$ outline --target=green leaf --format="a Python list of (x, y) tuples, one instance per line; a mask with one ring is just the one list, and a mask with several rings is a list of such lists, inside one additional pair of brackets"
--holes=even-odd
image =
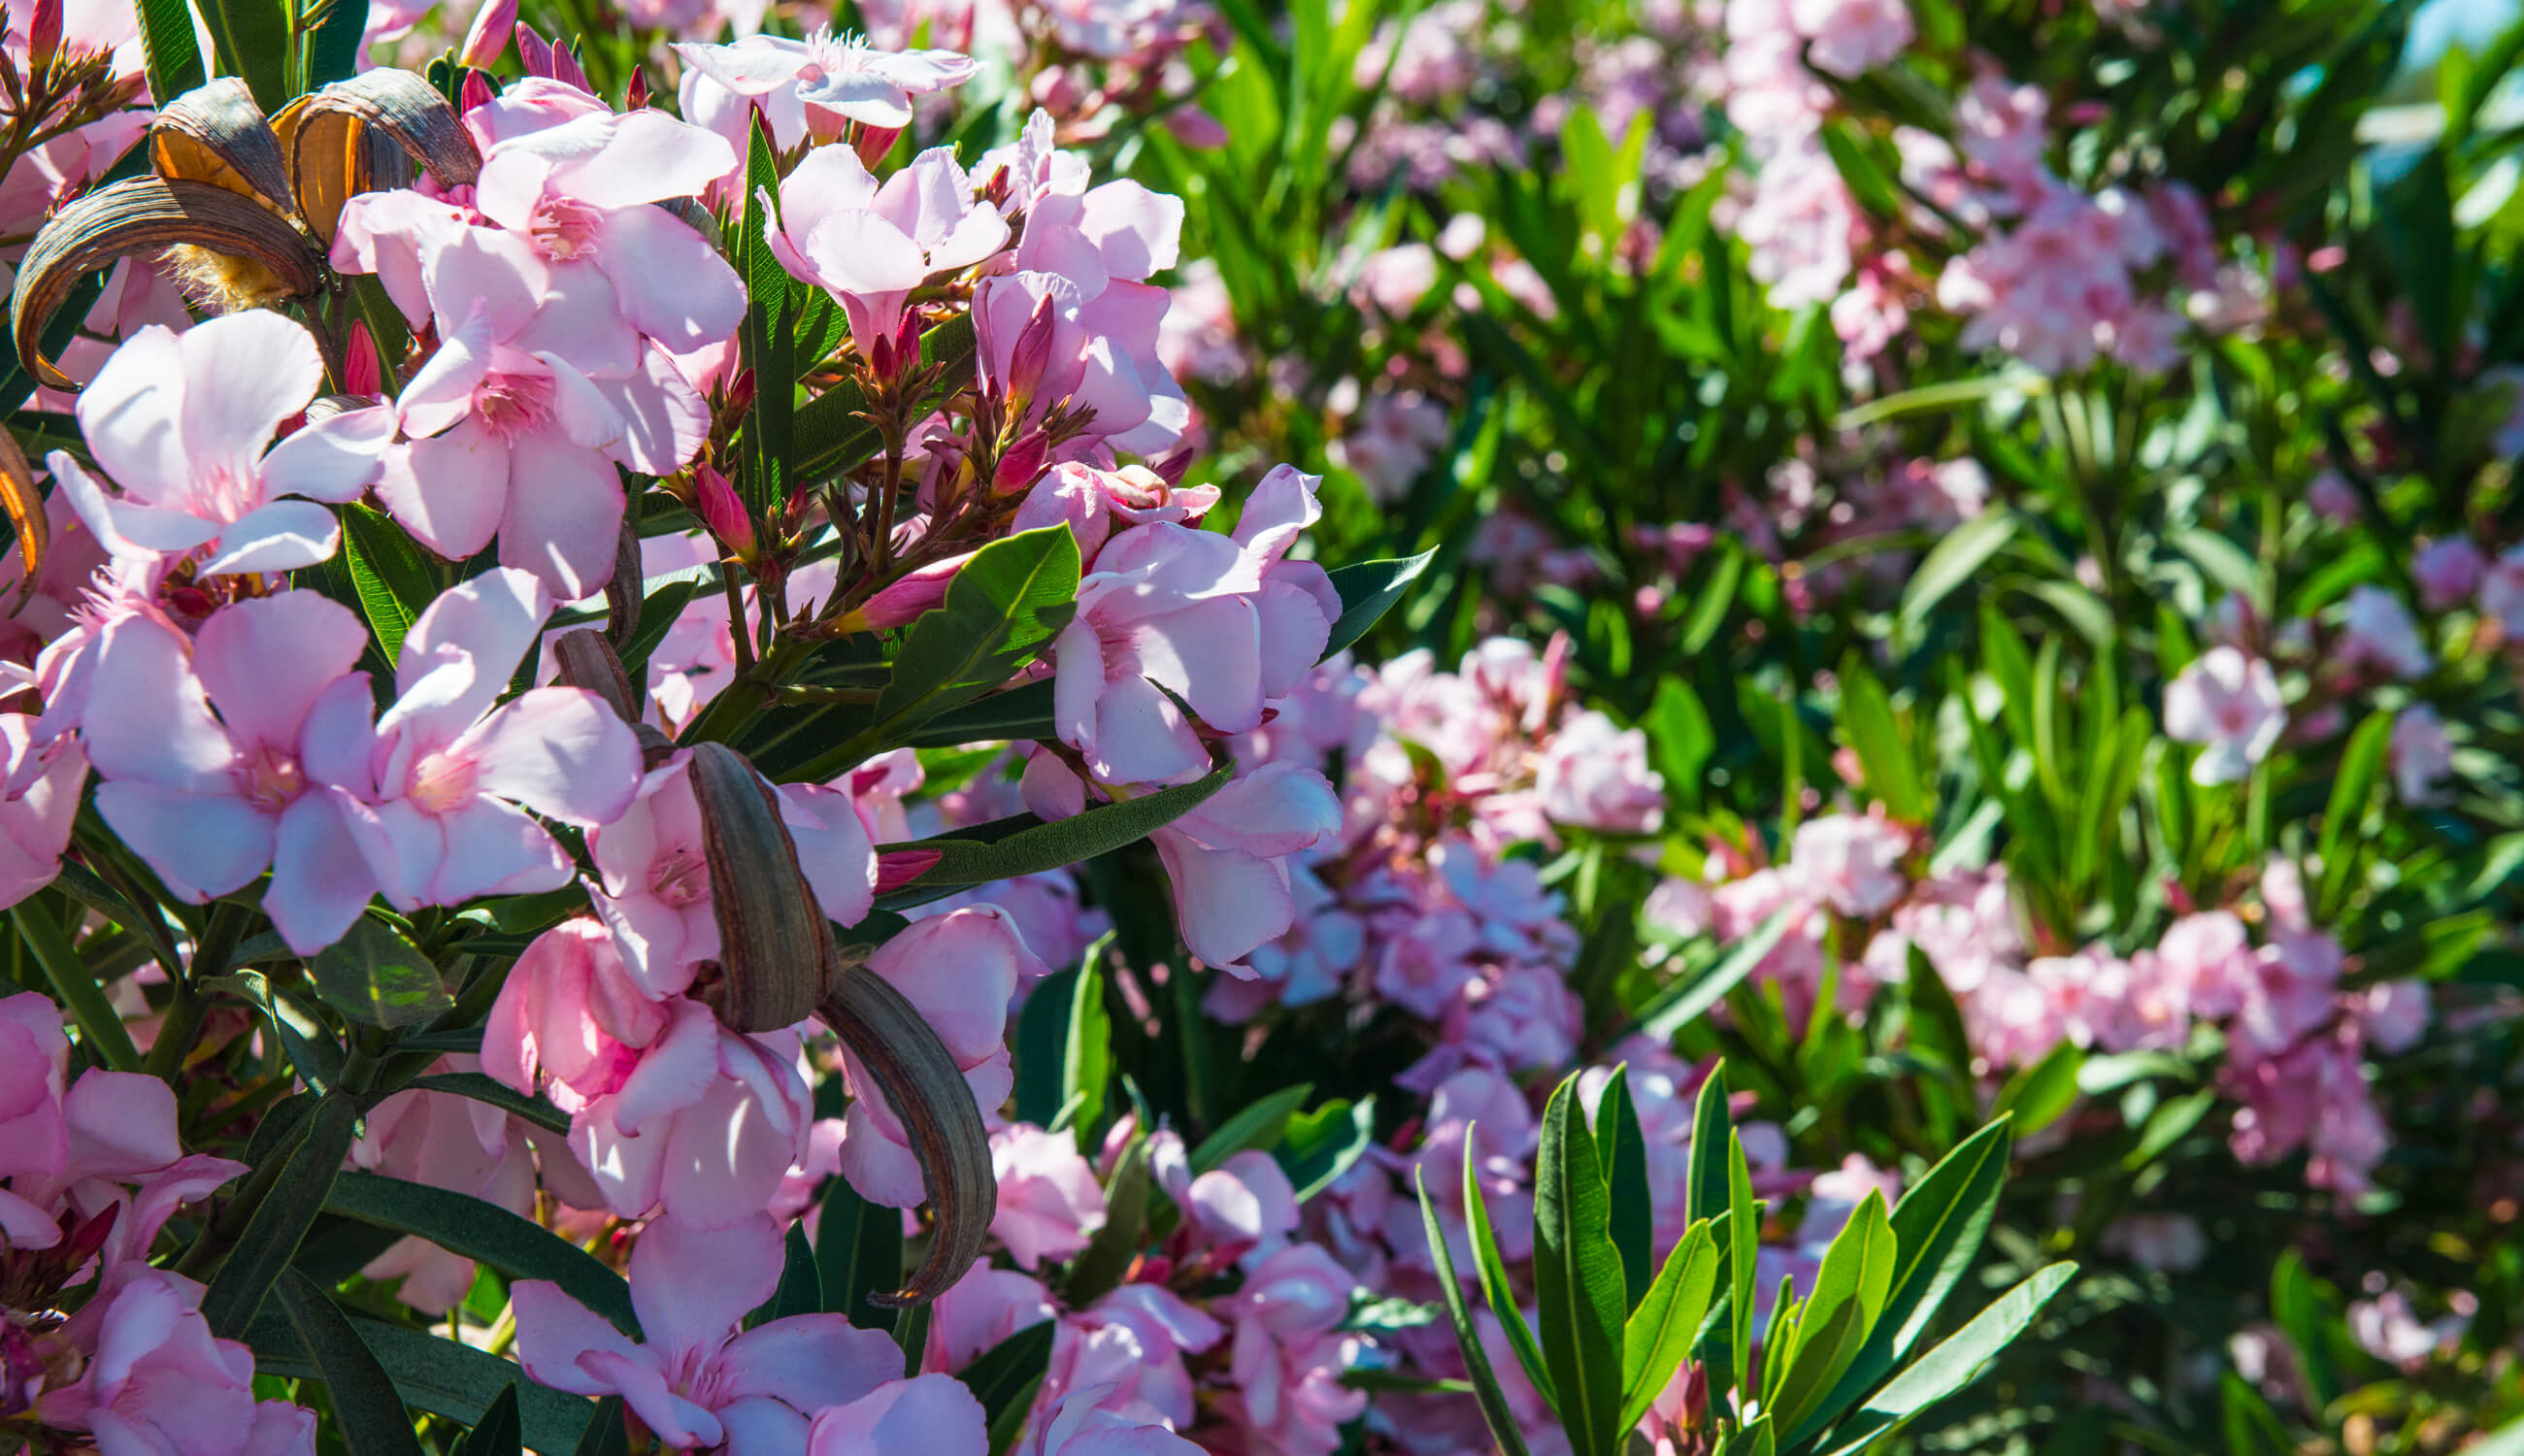
[(482, 1073), (457, 1072), (425, 1075), (407, 1084), (406, 1090), (434, 1092), (470, 1098), (509, 1111), (548, 1131), (567, 1135), (572, 1119), (545, 1098), (523, 1094)]
[(1105, 978), (1101, 965), (1112, 938), (1109, 932), (1086, 952), (1074, 985), (1063, 1058), (1063, 1105), (1076, 1104), (1076, 1135), (1082, 1151), (1092, 1151), (1102, 1119), (1108, 1087), (1115, 1070), (1111, 1019), (1105, 1004)]
[(401, 646), (415, 619), (436, 599), (436, 574), (412, 539), (391, 519), (371, 508), (354, 503), (343, 509), (343, 555), (364, 614), (388, 667), (398, 663)]
[(1462, 1193), (1468, 1239), (1482, 1294), (1537, 1394), (1556, 1411), (1560, 1408), (1556, 1380), (1520, 1307), (1488, 1215), (1485, 1195), (1479, 1181), (1480, 1163), (1477, 1147), (1477, 1123), (1466, 1128)]
[(1435, 1209), (1429, 1196), (1422, 1170), (1414, 1168), (1414, 1180), (1423, 1218), (1424, 1235), (1430, 1246), (1451, 1324), (1486, 1425), (1504, 1456), (1529, 1456), (1520, 1427), (1476, 1330)]
[(452, 1451), (451, 1456), (522, 1456), (523, 1437), (519, 1384), (511, 1383), (499, 1397)]
[(2278, 1256), (2271, 1273), (2270, 1305), (2272, 1318), (2286, 1334), (2308, 1396), (2316, 1409), (2326, 1406), (2341, 1393), (2326, 1335), (2332, 1315), (2325, 1292), (2307, 1270), (2300, 1251), (2289, 1247)]
[(1841, 1409), (1825, 1399), (1858, 1357), (1883, 1308), (1895, 1273), (1896, 1243), (1880, 1191), (1871, 1190), (1827, 1248), (1799, 1327), (1800, 1337), (1795, 1351), (1765, 1354), (1789, 1361), (1771, 1410), (1792, 1446), (1832, 1418)]
[(956, 1376), (983, 1407), (994, 1456), (1004, 1456), (1020, 1432), (1035, 1394), (1047, 1373), (1057, 1322), (1048, 1318), (1016, 1331), (973, 1360)]
[[(618, 1398), (610, 1397), (602, 1405), (520, 1379), (520, 1369), (511, 1361), (401, 1325), (350, 1314), (347, 1321), (392, 1380), (405, 1404), (469, 1426), (482, 1423), (507, 1390), (517, 1390), (524, 1444), (539, 1452), (578, 1451), (584, 1456), (624, 1456), (624, 1446), (588, 1446), (581, 1440), (594, 1434), (589, 1418), (608, 1407), (619, 1411)], [(256, 1353), (258, 1374), (297, 1379), (322, 1379), (322, 1374), (288, 1320), (269, 1310), (253, 1325), (248, 1341)]]
[(1583, 1125), (1574, 1075), (1556, 1090), (1545, 1111), (1536, 1171), (1533, 1276), (1539, 1314), (1541, 1350), (1552, 1377), (1562, 1422), (1578, 1456), (1606, 1456), (1619, 1450), (1623, 1329), (1627, 1311), (1621, 1259), (1609, 1233), (1609, 1198), (1594, 1141)]
[(201, 85), (206, 80), (191, 12), (184, 0), (139, 0), (137, 8), (151, 96), (170, 100)]
[(275, 116), (290, 99), (287, 66), (293, 48), (289, 14), (282, 0), (204, 0), (204, 17), (214, 41), (217, 75), (237, 75), (245, 79), (257, 104), (267, 116)]
[(1709, 1223), (1693, 1223), (1680, 1242), (1671, 1251), (1656, 1279), (1626, 1323), (1624, 1333), (1622, 1430), (1633, 1429), (1671, 1380), (1687, 1354), (1713, 1300), (1721, 1261)]
[(2323, 864), (2316, 904), (2316, 915), (2326, 924), (2339, 913), (2354, 869), (2363, 861), (2361, 822), (2383, 772), (2389, 751), (2395, 714), (2389, 709), (2377, 709), (2360, 722), (2343, 753), (2323, 818), (2316, 849)]
[(1711, 1221), (1727, 1211), (1729, 1198), (1725, 1152), (1731, 1129), (1724, 1062), (1721, 1061), (1712, 1068), (1697, 1093), (1686, 1185), (1686, 1219), (1690, 1224)]
[(1797, 912), (1791, 907), (1773, 912), (1765, 922), (1732, 947), (1717, 965), (1692, 982), (1665, 986), (1640, 1010), (1640, 1031), (1651, 1040), (1664, 1044), (1725, 997), (1735, 987), (1744, 981), (1785, 935)]
[(1002, 687), (1045, 649), (1073, 616), (1081, 567), (1075, 538), (1064, 524), (1040, 528), (998, 540), (977, 552), (953, 577), (941, 607), (924, 613), (909, 629), (869, 723), (846, 742), (796, 773), (801, 779), (824, 779), (899, 741), (901, 735), (925, 721)]
[(338, 1092), (323, 1095), (227, 1257), (203, 1293), (200, 1310), (215, 1335), (237, 1339), (245, 1334), (266, 1294), (294, 1258), (307, 1232), (325, 1205), (326, 1194), (353, 1143), (359, 1109), (350, 1098)]
[(1407, 558), (1357, 562), (1327, 572), (1343, 607), (1341, 613), (1332, 626), (1323, 655), (1327, 658), (1355, 644), (1400, 600), (1410, 585), (1423, 574), (1435, 555), (1433, 551)]
[(1919, 628), (1936, 606), (1970, 579), (2015, 535), (2019, 519), (2010, 510), (1994, 507), (1978, 513), (1942, 537), (1923, 558), (1905, 586), (1899, 611), (1904, 638), (1916, 640)]
[(2026, 1329), (2050, 1298), (2075, 1274), (2077, 1265), (2063, 1262), (2039, 1270), (1876, 1391), (1844, 1424), (1829, 1434), (1827, 1456), (1845, 1456), (1872, 1448), (1891, 1431), (1976, 1379), (1987, 1363)]
[(1219, 1167), (1235, 1153), (1251, 1148), (1269, 1150), (1278, 1147), (1295, 1111), (1302, 1106), (1313, 1092), (1312, 1084), (1300, 1083), (1250, 1102), (1194, 1148), (1189, 1155), (1189, 1168), (1194, 1177)]
[(354, 1170), (342, 1173), (323, 1201), (327, 1212), (414, 1235), (451, 1252), (479, 1261), (512, 1279), (546, 1279), (627, 1335), (637, 1337), (640, 1326), (622, 1278), (576, 1244), (500, 1206), (449, 1189)]
[(316, 955), (310, 967), (317, 996), (355, 1024), (394, 1030), (430, 1021), (454, 1008), (455, 1002), (431, 960), (393, 929), (363, 914), (341, 941)]
[[(1983, 1127), (1937, 1163), (1893, 1207), (1890, 1223), (1899, 1253), (1878, 1329), (1852, 1375), (1869, 1384), (1917, 1343), (1946, 1298), (1972, 1265), (1995, 1215), (2012, 1146), (2012, 1129), (2005, 1118)], [(1881, 1363), (1872, 1363), (1881, 1342)]]
[(358, 70), (369, 5), (368, 0), (334, 0), (309, 43), (308, 90), (315, 90), (332, 82), (350, 78)]
[(1296, 1201), (1301, 1205), (1343, 1176), (1374, 1142), (1375, 1100), (1372, 1094), (1353, 1104), (1346, 1098), (1335, 1098), (1312, 1110), (1292, 1115), (1276, 1157), (1294, 1189)]
[(759, 1313), (758, 1323), (765, 1323), (794, 1316), (819, 1313), (821, 1305), (820, 1273), (818, 1264), (801, 1220), (792, 1222), (785, 1237), (783, 1269), (772, 1297)]
[[(297, 1270), (283, 1269), (274, 1287), (290, 1321), (322, 1375), (336, 1426), (351, 1456), (419, 1456), (420, 1447), (399, 1392), (375, 1355), (325, 1291)], [(506, 1417), (513, 1447), (517, 1415), (513, 1384), (506, 1397)], [(498, 1449), (496, 1433), (484, 1445), (485, 1452)]]
[(1626, 1293), (1625, 1309), (1635, 1309), (1655, 1276), (1650, 1246), (1653, 1213), (1644, 1141), (1624, 1065), (1615, 1069), (1603, 1092), (1593, 1128), (1598, 1157), (1605, 1170), (1610, 1210), (1609, 1231), (1621, 1257)]
[(575, 1448), (575, 1456), (629, 1456), (629, 1436), (623, 1399), (616, 1394), (605, 1396), (596, 1403)]
[(877, 902), (883, 908), (901, 910), (970, 888), (1069, 866), (1137, 842), (1207, 801), (1234, 777), (1232, 763), (1194, 781), (1119, 801), (1097, 804), (1068, 818), (1047, 822), (1026, 813), (970, 827), (933, 839), (879, 846), (880, 852), (932, 851), (940, 856), (934, 865)]
[(1840, 682), (1840, 729), (1863, 766), (1867, 789), (1880, 799), (1892, 818), (1905, 824), (1926, 824), (1932, 809), (1928, 790), (1922, 783), (1917, 760), (1902, 731), (1886, 691), (1854, 651), (1843, 659)]
[(1648, 734), (1658, 769), (1669, 793), (1689, 803), (1700, 801), (1704, 769), (1718, 748), (1714, 728), (1699, 696), (1677, 676), (1661, 677), (1652, 705), (1640, 724)]
[(2049, 1125), (2072, 1105), (2078, 1093), (2077, 1077), (2083, 1054), (2073, 1043), (2063, 1041), (2034, 1066), (2019, 1069), (2002, 1087), (1992, 1111), (2012, 1115), (2016, 1132), (2028, 1136)]
[(894, 1311), (875, 1304), (869, 1296), (898, 1289), (904, 1270), (900, 1211), (868, 1202), (845, 1179), (837, 1176), (827, 1182), (819, 1208), (816, 1242), (821, 1310), (844, 1314), (855, 1329), (890, 1330)]
[(1106, 1189), (1106, 1220), (1072, 1265), (1064, 1291), (1073, 1307), (1083, 1308), (1119, 1284), (1137, 1257), (1147, 1221), (1151, 1183), (1148, 1167), (1151, 1148), (1147, 1137), (1136, 1138), (1120, 1158)]
[(1748, 1162), (1742, 1149), (1740, 1133), (1730, 1128), (1727, 1137), (1727, 1156), (1730, 1304), (1732, 1325), (1728, 1366), (1740, 1383), (1751, 1367), (1753, 1297), (1756, 1268), (1759, 1208), (1751, 1193)]

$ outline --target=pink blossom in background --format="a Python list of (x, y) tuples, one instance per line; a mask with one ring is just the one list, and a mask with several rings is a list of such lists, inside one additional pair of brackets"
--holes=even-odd
[(2390, 591), (2363, 584), (2352, 591), (2345, 609), (2338, 656), (2344, 663), (2367, 666), (2384, 677), (2403, 680), (2424, 677), (2435, 666), (2435, 659), (2407, 607)]
[(80, 739), (55, 736), (48, 742), (37, 743), (34, 732), (37, 720), (24, 713), (0, 713), (0, 909), (18, 903), (55, 880), (75, 819), (89, 765)]
[(2411, 562), (2412, 575), (2417, 584), (2422, 606), (2429, 611), (2443, 611), (2461, 603), (2478, 591), (2489, 566), (2479, 548), (2467, 537), (2456, 536), (2429, 542), (2416, 551)]
[(1600, 711), (1574, 713), (1562, 726), (1536, 772), (1536, 788), (1545, 813), (1556, 822), (1617, 833), (1652, 834), (1663, 821), (1664, 780), (1649, 766), (1646, 736), (1640, 729), (1619, 729)]
[(1801, 823), (1791, 841), (1789, 859), (1792, 872), (1823, 901), (1842, 914), (1868, 919), (1891, 907), (1909, 886), (1900, 864), (1910, 848), (1910, 835), (1880, 817), (1839, 814), (1820, 816)]
[(2440, 715), (2431, 704), (2419, 704), (2403, 709), (2394, 721), (2390, 743), (2390, 760), (2398, 795), (2405, 804), (2419, 805), (2437, 802), (2447, 796), (2438, 785), (2452, 773), (2451, 747)]
[(1069, 1132), (1053, 1133), (1019, 1123), (992, 1135), (992, 1154), (999, 1194), (991, 1230), (1022, 1268), (1033, 1272), (1046, 1259), (1061, 1260), (1083, 1251), (1105, 1219), (1104, 1192)]
[(874, 1456), (880, 1452), (909, 1451), (931, 1456), (987, 1456), (990, 1445), (983, 1408), (966, 1386), (947, 1376), (933, 1374), (888, 1381), (849, 1403), (828, 1406), (816, 1415), (805, 1436), (805, 1456)]
[(115, 1292), (96, 1329), (94, 1353), (75, 1383), (40, 1394), (33, 1413), (45, 1426), (89, 1432), (102, 1456), (141, 1456), (145, 1453), (179, 1452), (186, 1456), (313, 1456), (316, 1444), (315, 1413), (282, 1400), (258, 1401), (254, 1395), (255, 1359), (241, 1341), (216, 1338), (200, 1311), (204, 1286), (172, 1273), (145, 1269)]
[(2276, 680), (2267, 663), (2229, 647), (2212, 647), (2175, 677), (2164, 689), (2164, 731), (2173, 741), (2205, 746), (2191, 768), (2195, 783), (2211, 785), (2239, 780), (2274, 747), (2287, 720)]

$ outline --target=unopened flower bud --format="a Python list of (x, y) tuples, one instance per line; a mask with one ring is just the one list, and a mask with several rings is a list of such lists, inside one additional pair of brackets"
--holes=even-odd
[(862, 125), (858, 130), (854, 149), (863, 165), (871, 170), (879, 166), (900, 134), (901, 128), (888, 128)]
[(469, 113), (487, 105), (492, 101), (493, 95), (486, 76), (478, 71), (467, 71), (460, 92), (460, 111)]
[(1005, 385), (1012, 414), (1021, 416), (1048, 368), (1056, 325), (1053, 300), (1047, 295), (1039, 301), (1012, 347)]
[(1170, 488), (1180, 487), (1196, 456), (1194, 447), (1186, 446), (1154, 461), (1147, 467)]
[(64, 26), (64, 0), (36, 0), (28, 29), (28, 58), (33, 72), (39, 75), (48, 68), (60, 49)]
[(752, 519), (728, 478), (704, 461), (694, 466), (695, 510), (730, 555), (750, 562), (755, 555), (756, 542)]
[(699, 807), (714, 915), (720, 934), (721, 995), (714, 1009), (720, 1021), (734, 1031), (755, 1033), (779, 1030), (804, 1020), (841, 972), (839, 950), (820, 904), (804, 877), (773, 789), (743, 755), (721, 744), (704, 743), (692, 748), (688, 773)]
[(626, 88), (625, 112), (637, 112), (648, 108), (651, 94), (645, 68), (636, 66)]
[(508, 48), (517, 23), (518, 13), (517, 0), (482, 0), (467, 30), (458, 56), (459, 66), (488, 71)]
[(835, 632), (842, 634), (874, 630), (905, 624), (943, 603), (953, 578), (973, 557), (969, 553), (922, 567), (888, 585), (835, 624)]
[(993, 492), (1002, 498), (1027, 491), (1041, 476), (1047, 461), (1049, 443), (1047, 434), (1039, 427), (1020, 438), (998, 461), (994, 471)]
[(344, 388), (346, 393), (362, 397), (378, 397), (384, 393), (382, 363), (372, 334), (364, 320), (355, 320), (352, 326), (344, 367)]

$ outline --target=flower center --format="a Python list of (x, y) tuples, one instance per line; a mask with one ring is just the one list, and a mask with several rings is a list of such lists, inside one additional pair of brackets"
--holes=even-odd
[(292, 755), (267, 746), (258, 748), (245, 754), (232, 771), (241, 797), (258, 808), (267, 812), (274, 812), (286, 806), (304, 792), (307, 782), (301, 766)]
[(542, 425), (553, 414), (553, 389), (549, 377), (529, 373), (495, 370), (486, 377), (474, 396), (476, 417), (506, 441)]
[(709, 885), (705, 859), (690, 848), (679, 848), (661, 856), (653, 867), (651, 892), (659, 900), (671, 908), (682, 909), (698, 902), (708, 895)]
[(571, 199), (548, 196), (539, 202), (529, 230), (542, 254), (551, 261), (567, 262), (590, 256), (594, 250), (603, 215), (595, 209)]
[(425, 755), (415, 767), (407, 798), (425, 812), (435, 815), (444, 815), (467, 803), (476, 797), (477, 766), (471, 760), (459, 758), (442, 752)]

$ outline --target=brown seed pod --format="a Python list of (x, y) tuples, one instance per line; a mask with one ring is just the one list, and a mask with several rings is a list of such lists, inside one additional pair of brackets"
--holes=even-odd
[(716, 1010), (722, 1023), (739, 1032), (767, 1032), (791, 1026), (812, 1014), (820, 989), (839, 971), (839, 956), (830, 926), (799, 864), (795, 844), (781, 817), (777, 796), (744, 756), (723, 745), (705, 742), (693, 748), (688, 770), (700, 810), (715, 919), (720, 933), (724, 995)]
[(0, 428), (0, 504), (15, 531), (24, 574), (9, 609), (13, 612), (24, 605), (34, 589), (49, 544), (49, 522), (42, 496), (36, 486), (33, 469), (12, 431)]
[(653, 768), (674, 752), (674, 746), (662, 733), (640, 718), (641, 694), (635, 693), (610, 640), (596, 629), (582, 629), (562, 634), (553, 641), (558, 684), (597, 693), (622, 721), (631, 726), (642, 747), (644, 767)]
[(933, 1299), (956, 1284), (983, 1252), (995, 1207), (996, 1183), (982, 1115), (958, 1066), (929, 1024), (896, 989), (861, 964), (844, 970), (830, 981), (817, 1009), (892, 1108), (912, 1141), (937, 1231), (926, 1258), (898, 1290), (869, 1296), (874, 1303), (895, 1308)]
[(19, 267), (11, 302), (12, 334), (24, 366), (45, 386), (70, 392), (80, 388), (42, 353), (41, 338), (52, 316), (80, 279), (125, 258), (189, 249), (187, 269), (198, 282), (230, 292), (230, 302), (263, 302), (314, 293), (320, 285), (320, 265), (301, 232), (269, 209), (216, 183), (145, 176), (121, 181), (72, 202), (41, 229)]
[(208, 183), (262, 202), (286, 217), (295, 217), (294, 194), (280, 142), (241, 78), (223, 77), (185, 93), (156, 114), (149, 135), (153, 170), (164, 179)]
[(329, 248), (345, 202), (359, 193), (409, 185), (422, 170), (448, 188), (474, 182), (482, 161), (477, 146), (444, 97), (420, 77), (407, 71), (380, 68), (293, 101), (272, 122), (288, 163), (303, 219)]

